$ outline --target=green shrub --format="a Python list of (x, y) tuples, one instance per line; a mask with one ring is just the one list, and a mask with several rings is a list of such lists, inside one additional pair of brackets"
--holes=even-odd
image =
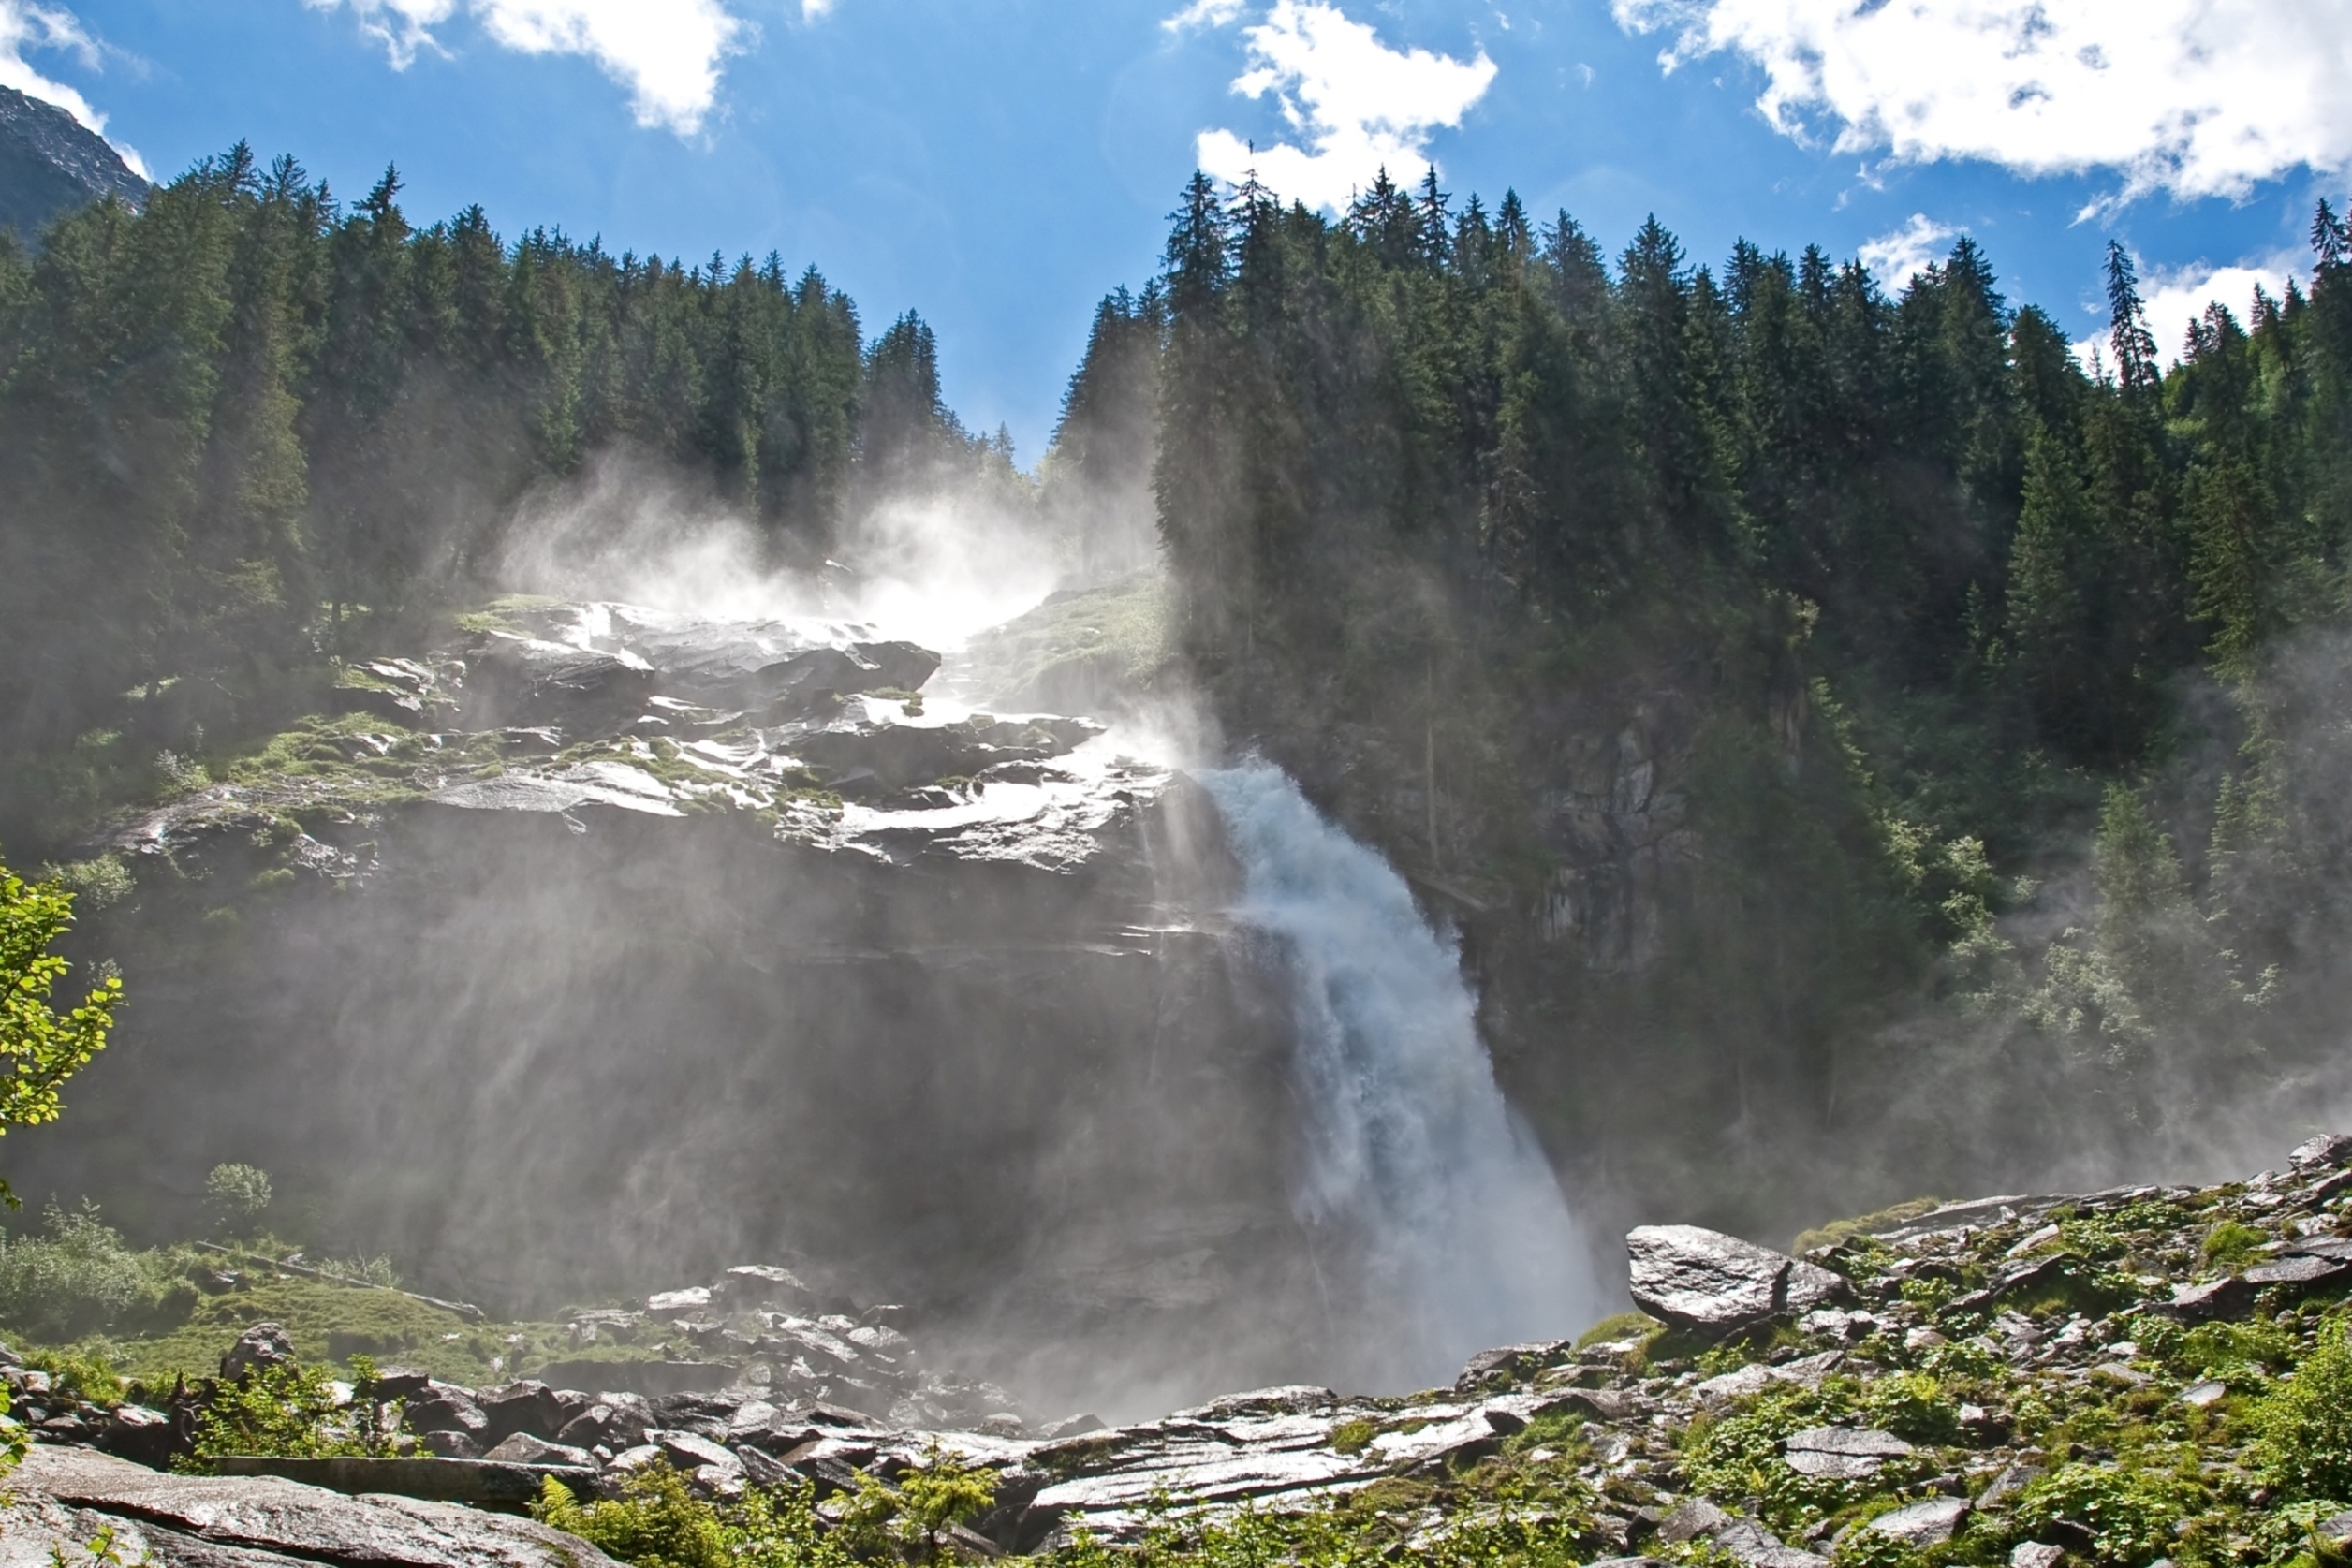
[(31, 1341), (60, 1343), (143, 1318), (160, 1310), (178, 1283), (160, 1254), (134, 1250), (88, 1204), (70, 1209), (52, 1203), (46, 1211), (39, 1235), (0, 1238), (0, 1325)]
[(2176, 1375), (2185, 1378), (2217, 1377), (2247, 1381), (2291, 1367), (2299, 1350), (2294, 1337), (2271, 1320), (2256, 1319), (2242, 1323), (2215, 1322), (2186, 1329), (2160, 1319), (2144, 1319), (2135, 1322), (2133, 1331), (2143, 1351), (2158, 1358)]
[(1333, 1429), (1330, 1439), (1330, 1446), (1339, 1453), (1350, 1455), (1360, 1453), (1367, 1448), (1377, 1432), (1376, 1424), (1369, 1419), (1360, 1417), (1341, 1423)]
[(241, 1230), (254, 1224), (273, 1200), (268, 1174), (254, 1165), (238, 1163), (221, 1163), (212, 1169), (205, 1183), (205, 1205), (220, 1231)]
[(290, 1364), (257, 1369), (237, 1382), (221, 1384), (214, 1399), (198, 1418), (193, 1457), (184, 1463), (191, 1470), (208, 1471), (217, 1459), (233, 1454), (301, 1458), (350, 1456), (383, 1457), (397, 1452), (396, 1424), (388, 1422), (384, 1406), (367, 1396), (375, 1369), (362, 1358), (353, 1359), (361, 1379), (360, 1398), (341, 1404), (324, 1371)]
[(1874, 1381), (1864, 1389), (1860, 1412), (1869, 1423), (1915, 1443), (1948, 1444), (1959, 1442), (1961, 1428), (1958, 1406), (1945, 1395), (1938, 1380), (1924, 1372), (1902, 1372)]
[(539, 1521), (581, 1537), (631, 1568), (846, 1568), (855, 1560), (818, 1525), (806, 1488), (778, 1492), (749, 1487), (739, 1502), (718, 1503), (695, 1497), (685, 1476), (658, 1459), (629, 1477), (618, 1496), (582, 1504), (559, 1482), (549, 1478), (532, 1513)]
[(1867, 1480), (1850, 1481), (1804, 1475), (1783, 1461), (1781, 1443), (1789, 1434), (1807, 1428), (1853, 1420), (1860, 1414), (1855, 1385), (1835, 1379), (1817, 1389), (1785, 1384), (1767, 1389), (1722, 1419), (1697, 1418), (1683, 1438), (1683, 1469), (1693, 1488), (1731, 1507), (1742, 1507), (1746, 1499), (1758, 1499), (1764, 1521), (1785, 1533), (1863, 1502), (1872, 1496), (1928, 1478), (1937, 1467), (1926, 1453), (1888, 1460)]
[(2095, 1562), (2118, 1568), (2139, 1568), (2166, 1555), (2174, 1539), (2174, 1527), (2187, 1511), (2176, 1485), (2159, 1474), (2071, 1462), (2033, 1484), (2021, 1498), (2012, 1515), (2015, 1525), (2025, 1536), (2045, 1539), (2050, 1526), (2062, 1519), (2088, 1531), (2093, 1538), (2090, 1556)]
[(110, 1408), (122, 1402), (125, 1381), (103, 1353), (92, 1350), (81, 1352), (28, 1352), (24, 1356), (25, 1365), (51, 1374), (52, 1388), (74, 1399)]
[(2262, 1231), (2237, 1222), (2226, 1220), (2210, 1229), (2201, 1246), (2202, 1257), (2208, 1266), (2218, 1270), (2234, 1271), (2243, 1267), (2269, 1238)]
[(973, 1471), (933, 1444), (923, 1465), (905, 1473), (894, 1486), (869, 1473), (859, 1475), (859, 1489), (837, 1528), (840, 1540), (856, 1555), (872, 1559), (902, 1557), (923, 1563), (940, 1557), (942, 1531), (985, 1511), (993, 1496), (992, 1476)]
[(2352, 1498), (2352, 1341), (2348, 1341), (2346, 1326), (2341, 1319), (2326, 1327), (2317, 1349), (2301, 1362), (2291, 1380), (2279, 1382), (2256, 1403), (2250, 1422), (2257, 1436), (2256, 1452), (2267, 1483), (2288, 1501)]

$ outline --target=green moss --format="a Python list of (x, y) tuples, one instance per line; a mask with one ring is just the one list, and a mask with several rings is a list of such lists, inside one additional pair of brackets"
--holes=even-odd
[(2206, 1235), (2200, 1248), (2200, 1255), (2207, 1266), (2218, 1271), (2234, 1272), (2254, 1259), (2269, 1238), (2261, 1230), (2227, 1219), (2213, 1226)]
[(1665, 1325), (1639, 1312), (1617, 1314), (1594, 1325), (1578, 1337), (1575, 1347), (1580, 1351), (1595, 1344), (1629, 1340), (1646, 1341), (1665, 1331)]
[(1169, 593), (1162, 576), (1145, 571), (1101, 588), (1055, 593), (1033, 610), (973, 640), (966, 654), (975, 681), (995, 694), (995, 700), (1008, 708), (1083, 711), (1070, 697), (1140, 690), (1169, 659)]
[(1855, 1237), (1896, 1228), (1941, 1207), (1945, 1199), (1920, 1196), (1869, 1214), (1830, 1222), (1821, 1226), (1800, 1233), (1792, 1241), (1790, 1250), (1799, 1253)]
[(485, 635), (500, 632), (524, 636), (537, 636), (535, 612), (563, 608), (565, 601), (539, 595), (519, 593), (501, 596), (472, 610), (456, 613), (450, 617), (450, 623), (457, 631), (474, 635)]
[(1334, 1429), (1330, 1439), (1330, 1444), (1336, 1452), (1352, 1455), (1364, 1452), (1379, 1430), (1375, 1422), (1360, 1417), (1343, 1422)]

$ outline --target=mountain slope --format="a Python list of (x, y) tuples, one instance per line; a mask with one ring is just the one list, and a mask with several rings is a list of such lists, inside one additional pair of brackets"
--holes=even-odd
[(0, 226), (29, 241), (53, 215), (111, 193), (136, 203), (143, 199), (150, 187), (104, 139), (81, 125), (65, 109), (0, 86)]

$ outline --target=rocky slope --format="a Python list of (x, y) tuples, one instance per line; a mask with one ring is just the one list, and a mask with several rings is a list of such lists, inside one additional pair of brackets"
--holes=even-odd
[(51, 216), (110, 193), (138, 203), (150, 188), (105, 140), (83, 127), (66, 110), (0, 85), (0, 227), (29, 241)]
[[(1346, 1397), (1317, 1386), (1269, 1387), (1115, 1429), (1082, 1416), (1036, 1431), (1004, 1412), (938, 1431), (875, 1418), (811, 1393), (808, 1346), (831, 1343), (834, 1370), (904, 1352), (893, 1332), (796, 1317), (778, 1270), (740, 1269), (727, 1277), (770, 1346), (760, 1383), (674, 1395), (564, 1393), (536, 1382), (475, 1392), (387, 1374), (425, 1449), (483, 1451), (487, 1461), (254, 1461), (251, 1466), (374, 1490), (527, 1489), (543, 1473), (587, 1493), (614, 1491), (656, 1460), (687, 1473), (703, 1494), (723, 1499), (749, 1485), (814, 1487), (822, 1530), (869, 1473), (890, 1479), (951, 1458), (984, 1470), (992, 1502), (955, 1537), (964, 1557), (1139, 1543), (1159, 1557), (1323, 1562), (1376, 1555), (1587, 1562), (1639, 1555), (1706, 1568), (1960, 1563), (2109, 1568), (2271, 1562), (2352, 1545), (2352, 1356), (2345, 1339), (2352, 1269), (2352, 1136), (2301, 1145), (2286, 1169), (2222, 1186), (1992, 1198), (1842, 1224), (1798, 1258), (1695, 1227), (1649, 1227), (1627, 1238), (1632, 1290), (1650, 1314), (1613, 1319), (1580, 1340), (1502, 1347), (1474, 1357), (1451, 1387), (1395, 1398)], [(171, 1414), (88, 1411), (98, 1443), (154, 1457)], [(647, 1306), (672, 1316), (711, 1310), (699, 1288)], [(39, 1375), (9, 1370), (19, 1391), (38, 1399)]]

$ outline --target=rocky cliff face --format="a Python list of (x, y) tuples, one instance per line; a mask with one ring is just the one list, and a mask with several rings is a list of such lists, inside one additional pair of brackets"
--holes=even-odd
[(150, 187), (104, 139), (83, 127), (66, 110), (0, 85), (0, 227), (29, 241), (51, 216), (110, 193), (138, 203)]
[(186, 786), (113, 834), (138, 890), (83, 936), (136, 976), (137, 1010), (78, 1089), (67, 1131), (29, 1140), (11, 1174), (22, 1191), (96, 1195), (132, 1226), (179, 1220), (216, 1160), (261, 1164), (335, 1237), (402, 1256), (419, 1280), (499, 1305), (665, 1279), (747, 1257), (806, 1256), (861, 1279), (866, 1298), (903, 1301), (1004, 1378), (1076, 1400), (1163, 1385), (1171, 1397), (1263, 1375), (1323, 1332), (1288, 1209), (1287, 1031), (1279, 994), (1227, 938), (1220, 918), (1232, 873), (1211, 807), (1185, 778), (1122, 757), (1095, 724), (1048, 715), (1004, 717), (912, 696), (936, 659), (839, 625), (701, 626), (612, 607), (524, 605), (478, 623), (471, 641), (349, 667), (337, 695), (344, 709)]

